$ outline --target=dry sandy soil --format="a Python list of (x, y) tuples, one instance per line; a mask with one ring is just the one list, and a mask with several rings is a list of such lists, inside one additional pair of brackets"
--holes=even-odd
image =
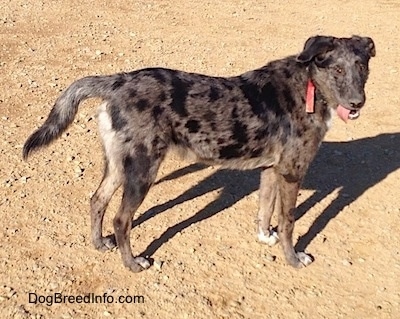
[[(251, 0), (229, 1), (113, 1), (72, 0), (66, 1), (2, 0), (0, 6), (0, 101), (1, 119), (0, 205), (2, 224), (0, 235), (0, 310), (2, 318), (378, 318), (400, 318), (400, 202), (399, 198), (400, 178), (400, 75), (400, 5), (397, 0), (333, 1), (261, 1)], [(304, 249), (315, 257), (314, 263), (299, 271), (286, 266), (279, 246), (271, 248), (257, 243), (255, 232), (259, 176), (257, 171), (244, 172), (223, 170), (183, 161), (171, 154), (162, 167), (156, 184), (135, 216), (136, 220), (131, 236), (134, 253), (147, 255), (163, 265), (138, 274), (131, 273), (122, 266), (118, 249), (104, 254), (93, 249), (89, 235), (89, 199), (97, 187), (102, 173), (102, 156), (95, 118), (97, 101), (84, 102), (69, 132), (48, 148), (34, 155), (28, 163), (21, 161), (21, 148), (28, 135), (43, 122), (57, 96), (75, 79), (91, 74), (105, 74), (151, 66), (161, 66), (220, 76), (234, 75), (263, 65), (268, 61), (299, 52), (308, 37), (317, 34), (344, 36), (358, 34), (371, 36), (376, 42), (377, 57), (371, 60), (371, 73), (367, 88), (368, 102), (359, 120), (346, 124), (337, 118), (310, 170), (299, 196), (295, 240), (297, 249)], [(116, 302), (119, 296), (144, 296), (135, 303), (51, 303), (31, 303), (33, 293), (44, 296), (61, 295), (84, 296), (89, 293), (111, 296)], [(106, 233), (112, 233), (111, 221), (121, 194), (117, 193), (106, 216)]]

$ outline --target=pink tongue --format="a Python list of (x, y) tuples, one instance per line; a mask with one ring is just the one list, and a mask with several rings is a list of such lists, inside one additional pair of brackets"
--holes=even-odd
[(337, 109), (337, 113), (340, 118), (345, 122), (347, 122), (348, 118), (349, 118), (350, 110), (349, 110), (344, 107), (340, 105), (338, 105)]

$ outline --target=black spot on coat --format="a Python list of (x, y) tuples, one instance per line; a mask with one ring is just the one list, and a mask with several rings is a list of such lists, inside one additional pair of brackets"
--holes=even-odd
[(152, 75), (159, 83), (164, 84), (166, 81), (166, 79), (162, 71), (162, 69), (153, 69), (153, 71)]
[(295, 105), (295, 102), (291, 93), (289, 89), (287, 88), (286, 87), (283, 91), (283, 96), (284, 96), (287, 108), (288, 111), (292, 110)]
[(194, 120), (190, 120), (186, 123), (185, 127), (188, 128), (190, 134), (191, 133), (197, 133), (199, 131), (200, 127), (200, 125), (198, 121)]
[(237, 120), (236, 120), (234, 124), (233, 133), (233, 137), (238, 143), (242, 143), (243, 144), (248, 142), (247, 129), (247, 125), (244, 124)]
[(251, 150), (250, 156), (251, 158), (255, 158), (260, 157), (263, 151), (263, 149), (262, 148), (258, 148), (256, 149), (252, 151)]
[(112, 85), (112, 90), (116, 90), (123, 86), (126, 82), (126, 78), (122, 75), (119, 75), (115, 80)]
[(154, 119), (158, 120), (159, 118), (162, 114), (164, 110), (159, 105), (155, 105), (152, 109), (152, 115)]
[(286, 113), (282, 108), (281, 104), (279, 102), (277, 90), (272, 83), (268, 83), (262, 88), (261, 95), (261, 100), (265, 102), (267, 104), (267, 108), (271, 110), (279, 117), (285, 114)]
[(208, 122), (212, 122), (215, 121), (216, 117), (216, 113), (210, 110), (208, 110), (208, 111), (204, 113), (203, 118), (204, 120)]
[(171, 104), (171, 108), (178, 114), (183, 117), (186, 117), (188, 114), (186, 108), (185, 110), (185, 105), (188, 94), (189, 87), (188, 83), (186, 83), (180, 79), (176, 77), (175, 76), (172, 80), (172, 87), (171, 97), (172, 99)]
[(137, 104), (137, 107), (140, 112), (142, 112), (150, 107), (150, 105), (148, 101), (149, 100), (144, 99), (140, 99)]
[(220, 98), (220, 93), (218, 89), (214, 86), (211, 86), (211, 88), (209, 94), (209, 98), (210, 102), (214, 102)]
[(135, 98), (137, 94), (137, 93), (136, 89), (132, 88), (128, 88), (128, 94), (130, 98)]
[(123, 162), (125, 174), (127, 177), (124, 184), (124, 195), (129, 201), (132, 205), (136, 205), (143, 199), (147, 192), (150, 186), (150, 182), (147, 178), (147, 174), (150, 168), (150, 159), (147, 153), (138, 151), (134, 156), (127, 156)]
[(283, 71), (286, 78), (287, 79), (288, 79), (292, 77), (292, 72), (287, 68), (286, 67)]
[(165, 92), (161, 92), (159, 95), (159, 99), (162, 103), (163, 102), (167, 99)]
[(112, 105), (110, 109), (111, 118), (112, 124), (112, 128), (117, 131), (121, 130), (123, 128), (128, 124), (126, 120), (123, 116), (122, 117), (121, 111), (117, 105)]
[(265, 120), (268, 116), (268, 111), (272, 111), (278, 117), (282, 116), (285, 112), (282, 108), (279, 102), (277, 90), (272, 83), (268, 82), (264, 85), (260, 87), (260, 86), (249, 81), (246, 80), (242, 82), (241, 89), (245, 97), (248, 101), (254, 114), (260, 118)]
[(144, 144), (139, 144), (136, 148), (133, 156), (127, 156), (124, 160), (124, 164), (123, 162), (125, 173), (129, 176), (137, 176), (135, 177), (147, 176), (148, 172), (150, 168), (150, 159), (147, 148)]
[(222, 159), (231, 159), (241, 157), (243, 152), (241, 150), (243, 145), (241, 144), (233, 144), (221, 148), (219, 153), (220, 155), (219, 157)]

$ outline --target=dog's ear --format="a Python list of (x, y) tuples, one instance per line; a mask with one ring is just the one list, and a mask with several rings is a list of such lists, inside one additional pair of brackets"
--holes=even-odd
[(301, 63), (307, 63), (311, 61), (316, 57), (321, 61), (323, 60), (323, 56), (325, 53), (334, 49), (334, 37), (320, 36), (315, 36), (308, 39), (305, 44), (303, 51), (297, 56), (296, 60)]
[(375, 45), (373, 40), (371, 39), (373, 38), (368, 37), (352, 36), (352, 40), (358, 41), (361, 45), (364, 50), (368, 53), (369, 57), (375, 57), (376, 53)]

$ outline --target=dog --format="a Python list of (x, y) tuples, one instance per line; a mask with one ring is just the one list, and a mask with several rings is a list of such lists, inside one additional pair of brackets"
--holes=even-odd
[[(375, 56), (375, 45), (370, 37), (353, 36), (349, 38), (338, 38), (330, 36), (313, 36), (306, 41), (301, 53), (273, 61), (258, 69), (234, 77), (215, 77), (163, 68), (150, 68), (104, 76), (88, 76), (75, 81), (58, 97), (45, 123), (29, 137), (23, 147), (23, 157), (26, 161), (32, 151), (49, 144), (63, 133), (73, 121), (77, 113), (79, 104), (85, 99), (97, 97), (103, 100), (98, 113), (99, 129), (105, 156), (104, 176), (99, 187), (91, 199), (91, 238), (96, 249), (103, 251), (119, 246), (124, 266), (136, 273), (151, 266), (146, 258), (132, 256), (130, 237), (132, 218), (154, 182), (160, 165), (169, 149), (174, 146), (195, 156), (197, 160), (237, 169), (250, 169), (261, 168), (259, 209), (258, 216), (258, 237), (260, 241), (272, 245), (280, 241), (287, 263), (297, 269), (308, 265), (314, 260), (309, 254), (295, 251), (292, 238), (295, 220), (296, 199), (303, 179), (330, 125), (332, 115), (335, 111), (344, 121), (357, 118), (366, 100), (364, 88), (369, 74), (369, 59)], [(115, 236), (102, 237), (103, 219), (108, 203), (115, 192), (122, 184), (123, 190), (121, 204), (113, 220)], [(278, 215), (277, 232), (269, 225), (274, 212)]]

